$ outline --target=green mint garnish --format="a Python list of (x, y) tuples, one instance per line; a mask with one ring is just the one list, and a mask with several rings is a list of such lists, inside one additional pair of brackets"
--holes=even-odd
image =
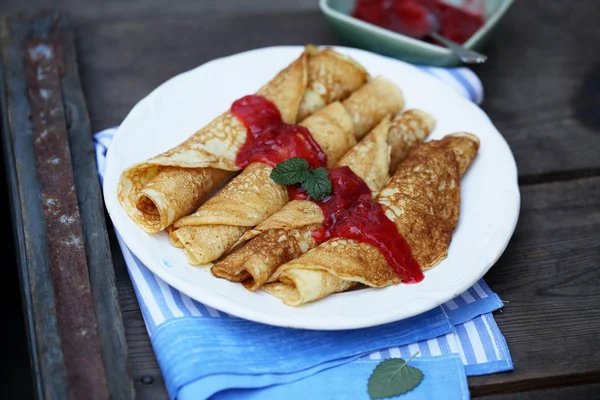
[(302, 186), (306, 191), (313, 199), (317, 201), (321, 201), (324, 197), (330, 195), (332, 190), (332, 185), (326, 168), (321, 167), (311, 171), (311, 177), (303, 182), (302, 181)]
[(322, 167), (310, 171), (308, 162), (304, 159), (299, 157), (294, 157), (280, 163), (275, 166), (270, 175), (271, 179), (275, 182), (282, 185), (288, 185), (301, 184), (311, 198), (317, 201), (321, 201), (326, 196), (330, 195), (332, 190), (331, 182), (329, 178), (327, 169)]
[(416, 355), (415, 353), (408, 361), (398, 358), (385, 360), (377, 365), (368, 381), (368, 392), (371, 399), (379, 399), (392, 397), (407, 393), (419, 385), (423, 379), (423, 375), (422, 371), (416, 368), (407, 365)]
[(271, 172), (270, 177), (277, 183), (283, 185), (292, 185), (306, 181), (309, 177), (310, 173), (308, 170), (309, 166), (308, 162), (302, 158), (298, 157), (295, 157), (279, 163)]

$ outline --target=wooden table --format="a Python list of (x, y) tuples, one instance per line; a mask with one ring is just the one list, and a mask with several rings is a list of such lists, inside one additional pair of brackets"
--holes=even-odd
[[(507, 304), (495, 317), (508, 342), (515, 366), (514, 372), (468, 378), (472, 395), (500, 399), (593, 398), (600, 388), (600, 258), (600, 55), (596, 47), (600, 42), (599, 15), (594, 1), (517, 1), (498, 28), (487, 50), (490, 62), (475, 69), (486, 87), (483, 107), (510, 145), (518, 163), (522, 200), (519, 224), (506, 252), (486, 276), (487, 282)], [(119, 124), (134, 104), (166, 79), (212, 59), (249, 49), (273, 45), (334, 44), (340, 43), (327, 26), (314, 1), (248, 2), (224, 0), (218, 3), (198, 0), (176, 3), (158, 0), (124, 3), (114, 0), (99, 3), (70, 0), (63, 3), (75, 32), (81, 75), (93, 131)], [(142, 399), (166, 399), (164, 385), (121, 254), (111, 231), (110, 237), (121, 310), (123, 315), (131, 372), (137, 396)], [(0, 13), (6, 15), (25, 8), (29, 1), (3, 0)]]

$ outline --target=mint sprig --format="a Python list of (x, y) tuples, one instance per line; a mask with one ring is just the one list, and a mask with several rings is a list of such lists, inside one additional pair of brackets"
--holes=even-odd
[(332, 190), (332, 184), (329, 178), (328, 172), (326, 168), (321, 167), (310, 171), (311, 175), (309, 178), (302, 182), (302, 186), (306, 191), (313, 199), (317, 201), (321, 201), (324, 197), (330, 195)]
[(322, 167), (310, 171), (308, 162), (304, 159), (300, 157), (293, 157), (276, 165), (270, 175), (271, 179), (275, 182), (282, 185), (288, 185), (301, 184), (311, 198), (317, 201), (321, 201), (326, 196), (330, 195), (332, 190), (332, 186), (327, 169)]
[(309, 179), (310, 172), (308, 171), (309, 165), (307, 161), (300, 157), (293, 157), (276, 165), (270, 175), (275, 182), (282, 185), (292, 185), (303, 182)]
[(397, 396), (409, 392), (419, 385), (422, 381), (424, 376), (421, 370), (407, 365), (418, 353), (417, 353), (406, 361), (400, 358), (388, 359), (378, 364), (369, 378), (368, 383), (368, 392), (371, 399), (379, 399)]

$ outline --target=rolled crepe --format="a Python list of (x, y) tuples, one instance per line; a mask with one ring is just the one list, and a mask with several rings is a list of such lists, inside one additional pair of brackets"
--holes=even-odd
[(382, 77), (376, 77), (351, 95), (342, 103), (351, 116), (354, 124), (354, 134), (359, 141), (371, 130), (388, 114), (394, 114), (401, 111), (404, 107), (405, 102), (401, 91), (394, 83)]
[[(193, 214), (176, 221), (170, 235), (174, 246), (183, 246), (189, 262), (193, 265), (205, 264), (219, 258), (235, 245), (247, 230), (259, 224), (282, 207), (289, 201), (286, 188), (273, 182), (269, 176), (272, 168), (265, 164), (251, 168), (247, 168), (219, 193), (208, 201)], [(400, 91), (393, 83), (382, 78), (377, 78), (366, 84), (354, 93), (340, 106), (336, 106), (337, 124), (345, 117), (344, 128), (349, 124), (354, 137), (362, 137), (364, 128), (370, 129), (387, 113), (396, 113), (403, 107), (404, 101)], [(348, 138), (337, 129), (329, 129), (320, 122), (335, 119), (328, 116), (318, 119), (314, 118), (330, 110), (326, 107), (305, 120), (302, 124), (307, 127), (328, 157), (328, 163), (334, 164), (350, 147)], [(379, 120), (371, 115), (382, 115)], [(358, 126), (352, 120), (361, 122)]]
[[(316, 242), (312, 236), (312, 232), (323, 227), (324, 217), (322, 210), (316, 203), (308, 200), (294, 200), (255, 228), (245, 233), (241, 241), (250, 241), (211, 268), (211, 272), (217, 277), (243, 283), (247, 289), (254, 291), (268, 281), (278, 267), (317, 246)], [(386, 118), (340, 160), (337, 166), (347, 166), (363, 179), (375, 196), (410, 148), (422, 142), (434, 127), (436, 121), (428, 114), (418, 109), (412, 109), (397, 115), (392, 119)]]
[[(460, 199), (460, 179), (470, 165), (478, 150), (479, 142), (476, 136), (466, 133), (456, 133), (438, 141), (432, 141), (419, 146), (413, 150), (380, 192), (377, 199), (384, 209), (386, 215), (396, 226), (399, 232), (411, 247), (413, 256), (423, 270), (433, 267), (446, 257), (448, 248), (459, 217)], [(280, 267), (272, 278), (275, 282), (264, 285), (261, 289), (279, 298), (289, 305), (296, 306), (325, 297), (333, 293), (344, 291), (360, 283), (373, 287), (381, 287), (401, 282), (378, 249), (369, 244), (343, 238), (333, 238), (298, 258)]]
[[(121, 175), (118, 190), (118, 197), (123, 208), (136, 224), (149, 233), (161, 231), (178, 219), (193, 212), (217, 189), (234, 176), (239, 169), (235, 163), (236, 155), (246, 139), (246, 127), (227, 110), (178, 146), (150, 159), (127, 168)], [(369, 76), (365, 69), (353, 60), (330, 49), (319, 49), (308, 45), (303, 54), (257, 92), (275, 104), (285, 123), (296, 123), (326, 105), (344, 98), (367, 82)]]
[[(183, 248), (190, 264), (194, 265), (205, 264), (218, 258), (250, 228), (261, 222), (288, 202), (288, 195), (286, 187), (275, 183), (269, 176), (273, 168), (265, 163), (251, 163), (247, 168), (224, 187), (222, 191), (210, 199), (193, 214), (176, 221), (170, 234), (172, 244)], [(340, 102), (335, 102), (318, 111), (303, 121), (301, 125), (309, 129), (313, 137), (330, 159), (336, 160), (356, 143), (352, 130), (353, 125), (349, 115)]]

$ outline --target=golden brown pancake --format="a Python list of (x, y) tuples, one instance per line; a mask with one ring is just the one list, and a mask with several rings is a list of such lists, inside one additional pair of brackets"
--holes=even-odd
[(361, 139), (382, 120), (385, 115), (398, 113), (404, 108), (405, 102), (401, 91), (394, 83), (382, 77), (376, 77), (370, 81), (363, 87), (355, 92), (343, 102), (344, 106), (351, 115), (354, 126), (354, 131), (357, 141)]
[(301, 121), (321, 108), (330, 103), (347, 98), (353, 92), (365, 83), (369, 77), (363, 67), (351, 58), (343, 55), (329, 48), (319, 49), (314, 46), (309, 45), (305, 48), (308, 55), (307, 67), (308, 71), (308, 77), (307, 86), (295, 121)]
[[(312, 231), (323, 227), (324, 216), (321, 209), (316, 203), (306, 200), (293, 200), (254, 229), (245, 233), (241, 240), (248, 243), (212, 267), (211, 271), (215, 276), (233, 281), (241, 282), (250, 290), (255, 291), (268, 280), (279, 266), (300, 256), (317, 245), (312, 236)], [(368, 185), (375, 196), (390, 175), (393, 160), (400, 160), (405, 157), (409, 149), (423, 141), (433, 129), (435, 122), (431, 116), (421, 110), (413, 109), (397, 115), (392, 119), (386, 117), (357, 145), (348, 152), (337, 166), (348, 166)]]
[[(195, 211), (211, 194), (234, 176), (239, 169), (235, 164), (236, 155), (246, 139), (246, 128), (227, 110), (180, 145), (151, 159), (131, 166), (122, 173), (118, 189), (118, 197), (123, 208), (136, 224), (149, 233), (161, 231), (178, 219)], [(330, 49), (319, 49), (308, 45), (302, 55), (256, 92), (276, 104), (285, 123), (296, 123), (330, 103), (343, 99), (367, 82), (369, 76), (365, 69), (353, 60)]]
[[(233, 180), (218, 194), (203, 205), (193, 214), (176, 221), (170, 236), (176, 246), (183, 245), (189, 262), (195, 265), (211, 262), (223, 255), (239, 241), (245, 231), (259, 224), (281, 208), (289, 201), (286, 187), (277, 184), (268, 177), (272, 169), (264, 163), (244, 171)], [(350, 149), (346, 128), (350, 129), (352, 139), (363, 134), (357, 129), (372, 128), (378, 121), (371, 114), (378, 114), (383, 118), (382, 110), (392, 113), (398, 112), (404, 103), (400, 90), (392, 83), (382, 78), (377, 78), (363, 86), (332, 113), (327, 106), (300, 123), (307, 127), (327, 155), (331, 166), (335, 164), (341, 155)], [(344, 119), (343, 133), (338, 129), (341, 119)], [(346, 101), (352, 102), (351, 112), (346, 108)], [(333, 115), (344, 115), (346, 119), (325, 114), (326, 110)], [(383, 173), (386, 173), (390, 155), (386, 155), (387, 163)], [(351, 119), (362, 121), (361, 125), (354, 124)], [(367, 163), (372, 164), (376, 158), (371, 158)], [(222, 225), (222, 230), (217, 229), (217, 225)], [(178, 230), (184, 226), (186, 230)], [(382, 143), (387, 146), (384, 138)], [(387, 174), (381, 181), (385, 181)]]
[[(416, 147), (400, 165), (394, 175), (386, 183), (377, 197), (378, 202), (383, 205), (386, 215), (396, 226), (399, 232), (410, 246), (414, 257), (423, 270), (431, 268), (445, 258), (453, 233), (458, 221), (460, 204), (460, 180), (477, 153), (479, 142), (476, 136), (465, 132), (446, 136), (443, 140), (429, 142)], [(273, 283), (262, 286), (263, 290), (279, 298), (287, 304), (295, 306), (320, 299), (334, 293), (346, 290), (360, 283), (374, 287), (383, 287), (401, 282), (378, 249), (369, 244), (343, 238), (333, 238), (298, 258), (281, 266), (270, 279)]]
[[(255, 226), (285, 205), (289, 200), (286, 187), (275, 183), (269, 176), (273, 168), (266, 164), (257, 162), (251, 164), (223, 188), (223, 190), (209, 200), (194, 213), (176, 221), (170, 233), (170, 237), (174, 245), (183, 247), (189, 262), (193, 265), (205, 264), (220, 257), (249, 229)], [(341, 103), (335, 102), (323, 108), (304, 120), (301, 124), (310, 130), (314, 139), (333, 162), (338, 159), (356, 143), (352, 129), (353, 125), (349, 115)]]
[[(189, 262), (194, 265), (204, 264), (215, 260), (224, 254), (235, 245), (247, 230), (259, 224), (281, 208), (289, 201), (286, 188), (273, 182), (269, 177), (272, 168), (265, 164), (251, 168), (247, 168), (233, 180), (219, 193), (208, 201), (193, 214), (176, 221), (169, 236), (176, 247), (183, 246)], [(344, 101), (343, 105), (327, 106), (306, 119), (300, 124), (307, 127), (316, 141), (327, 155), (330, 165), (335, 164), (339, 159), (355, 142), (354, 137), (362, 135), (350, 118), (363, 122), (360, 129), (366, 126), (364, 120), (373, 125), (379, 122), (365, 114), (380, 114), (382, 110), (397, 112), (405, 103), (400, 91), (393, 83), (379, 77), (364, 85), (351, 95), (351, 112), (347, 108)], [(377, 112), (374, 111), (373, 104), (377, 104)], [(222, 224), (222, 230), (216, 227)], [(373, 96), (378, 100), (372, 101)], [(347, 129), (351, 132), (349, 137)]]

